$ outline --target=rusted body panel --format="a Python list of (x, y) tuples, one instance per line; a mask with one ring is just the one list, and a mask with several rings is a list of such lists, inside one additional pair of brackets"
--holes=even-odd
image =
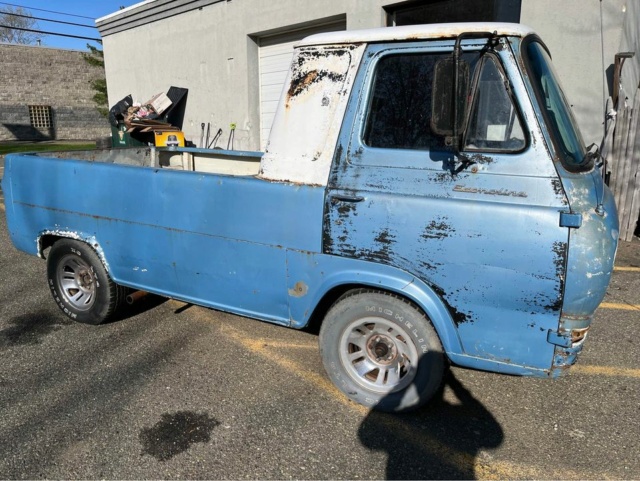
[[(610, 278), (617, 241), (617, 217), (614, 203), (596, 168), (574, 173), (562, 167), (523, 60), (519, 41), (531, 31), (519, 25), (482, 24), (438, 26), (331, 34), (306, 40), (297, 49), (266, 153), (210, 153), (203, 149), (130, 152), (118, 154), (90, 153), (81, 161), (77, 154), (8, 155), (3, 183), (10, 235), (17, 248), (38, 256), (54, 237), (70, 237), (90, 244), (98, 253), (113, 280), (125, 286), (298, 328), (305, 326), (334, 292), (356, 286), (394, 292), (415, 303), (430, 319), (450, 360), (462, 366), (521, 375), (556, 376), (575, 361)], [(376, 69), (387, 57), (427, 55), (445, 57), (451, 53), (458, 31), (495, 31), (498, 37), (489, 53), (485, 39), (462, 40), (463, 56), (491, 58), (502, 81), (497, 82), (513, 105), (511, 119), (517, 118), (522, 127), (519, 148), (499, 150), (471, 144), (464, 155), (419, 140), (429, 121), (410, 125), (419, 148), (379, 146), (367, 131), (372, 103), (394, 103), (401, 86), (374, 100)], [(261, 157), (259, 176), (232, 167), (234, 162), (256, 162)], [(409, 72), (400, 78), (430, 90), (431, 83)], [(400, 114), (416, 105), (415, 99), (404, 99)], [(487, 130), (500, 133), (499, 125), (488, 125)], [(203, 171), (174, 170), (181, 165)]]
[[(572, 171), (561, 158), (563, 154), (553, 134), (553, 128), (542, 129), (544, 142), (551, 161), (559, 176), (557, 187), (565, 192), (567, 204), (560, 222), (569, 232), (568, 244), (563, 253), (564, 263), (558, 265), (558, 277), (562, 278), (564, 286), (561, 315), (557, 330), (549, 332), (548, 341), (556, 346), (550, 375), (555, 377), (563, 374), (576, 360), (583, 346), (596, 309), (604, 297), (612, 275), (619, 234), (619, 227), (617, 209), (610, 190), (604, 183), (602, 173), (596, 161), (590, 168), (583, 168), (579, 171)], [(535, 35), (524, 38), (512, 38), (511, 49), (518, 58), (517, 66), (520, 71), (513, 73), (522, 75), (527, 94), (534, 101), (536, 97), (530, 64), (524, 59), (527, 41), (540, 41)], [(535, 118), (543, 126), (546, 121), (541, 102), (532, 101)]]
[[(299, 279), (286, 286), (286, 249), (319, 252), (321, 239), (321, 224), (309, 222), (304, 229), (291, 219), (322, 218), (323, 188), (266, 182), (259, 179), (96, 163), (89, 167), (86, 162), (62, 159), (54, 163), (46, 157), (25, 155), (18, 158), (7, 157), (6, 170), (9, 179), (32, 178), (38, 184), (40, 175), (47, 179), (47, 189), (33, 189), (30, 183), (11, 183), (7, 214), (13, 241), (18, 248), (32, 254), (38, 254), (36, 240), (44, 234), (90, 240), (90, 244), (101, 251), (113, 280), (123, 285), (224, 309), (289, 325), (288, 292)], [(61, 194), (69, 191), (68, 185), (82, 186), (82, 190), (92, 194), (82, 196)], [(190, 212), (185, 216), (184, 205), (189, 205)]]
[(265, 154), (262, 159), (260, 176), (267, 180), (315, 185), (326, 185), (336, 143), (355, 76), (365, 48), (365, 44), (346, 44), (309, 48), (300, 48), (295, 52), (292, 66), (287, 79), (288, 86), (277, 109)]
[[(568, 206), (564, 191), (555, 187), (560, 180), (547, 152), (532, 107), (525, 102), (521, 105), (528, 127), (531, 147), (520, 154), (478, 154), (474, 171), (454, 172), (454, 158), (438, 152), (370, 148), (361, 141), (366, 119), (363, 115), (370, 95), (368, 91), (377, 62), (389, 55), (419, 53), (425, 48), (417, 43), (395, 46), (382, 44), (369, 50), (356, 82), (365, 86), (358, 97), (352, 97), (339, 144), (348, 146), (333, 167), (325, 209), (324, 249), (327, 253), (387, 264), (411, 273), (426, 283), (448, 307), (466, 355), (506, 363), (512, 363), (543, 370), (550, 368), (554, 347), (546, 341), (548, 330), (557, 330), (563, 298), (563, 273), (569, 236), (568, 229), (559, 227), (559, 212)], [(517, 68), (509, 50), (500, 53), (507, 71)], [(517, 97), (526, 91), (516, 75), (513, 84)], [(334, 197), (346, 194), (362, 198), (360, 202), (342, 201)], [(434, 51), (451, 49), (445, 42), (428, 45)]]

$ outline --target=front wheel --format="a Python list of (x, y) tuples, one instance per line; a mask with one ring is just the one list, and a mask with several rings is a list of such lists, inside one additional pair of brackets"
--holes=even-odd
[(95, 251), (85, 243), (67, 239), (63, 239), (56, 242), (52, 247), (47, 260), (48, 283), (55, 302), (62, 311), (72, 319), (78, 322), (90, 324), (99, 324), (109, 319), (125, 298), (125, 289), (115, 284), (110, 278), (104, 266)]
[(441, 344), (435, 330), (428, 319), (418, 308), (408, 301), (392, 294), (372, 290), (358, 289), (344, 294), (329, 310), (322, 325), (320, 333), (320, 350), (324, 365), (330, 378), (343, 393), (356, 402), (382, 411), (393, 412), (413, 410), (425, 404), (436, 392), (442, 381), (444, 369), (444, 358)]

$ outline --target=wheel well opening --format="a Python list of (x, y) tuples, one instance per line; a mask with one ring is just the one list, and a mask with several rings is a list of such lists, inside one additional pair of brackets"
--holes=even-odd
[(64, 237), (50, 234), (46, 234), (39, 238), (39, 250), (40, 250), (39, 254), (41, 257), (46, 259), (45, 251), (51, 247), (52, 247), (54, 243), (63, 238)]
[(331, 307), (342, 295), (351, 290), (365, 287), (357, 284), (347, 284), (345, 285), (337, 286), (327, 292), (316, 306), (305, 329), (305, 331), (318, 335), (320, 330), (320, 328), (326, 314)]
[(372, 290), (393, 295), (397, 297), (402, 298), (415, 308), (421, 312), (429, 319), (427, 314), (416, 302), (404, 295), (395, 291), (379, 288), (374, 286), (358, 284), (347, 284), (335, 287), (327, 292), (318, 304), (314, 310), (305, 329), (305, 331), (318, 335), (323, 321), (326, 314), (333, 304), (342, 296), (349, 291), (359, 289)]

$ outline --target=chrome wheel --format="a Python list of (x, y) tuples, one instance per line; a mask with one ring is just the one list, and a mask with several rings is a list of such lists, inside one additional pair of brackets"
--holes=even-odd
[(364, 317), (356, 320), (347, 325), (341, 337), (340, 344), (340, 361), (348, 375), (361, 386), (369, 390), (379, 393), (387, 393), (401, 390), (407, 387), (413, 380), (416, 375), (419, 355), (409, 333), (395, 323), (380, 317)]
[(96, 280), (90, 265), (81, 257), (74, 254), (70, 254), (64, 256), (57, 265), (57, 273), (56, 271), (57, 282), (60, 287), (61, 293), (66, 299), (66, 301), (79, 311), (89, 311), (95, 302), (96, 294)]

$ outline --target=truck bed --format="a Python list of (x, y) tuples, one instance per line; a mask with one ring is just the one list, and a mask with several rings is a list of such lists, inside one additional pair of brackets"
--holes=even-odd
[[(37, 154), (11, 154), (7, 156), (3, 181), (11, 238), (16, 247), (30, 254), (42, 254), (49, 244), (48, 238), (64, 237), (79, 240), (91, 246), (102, 259), (113, 281), (121, 285), (274, 322), (289, 324), (291, 319), (287, 276), (297, 263), (286, 258), (300, 254), (300, 263), (307, 262), (308, 253), (321, 253), (324, 188), (266, 181), (257, 176), (259, 153), (183, 149), (171, 150), (134, 148), (118, 150), (63, 152)], [(311, 296), (305, 296), (300, 311), (310, 313)], [(297, 275), (292, 285), (304, 278)]]
[(41, 157), (67, 159), (135, 166), (184, 170), (225, 175), (244, 176), (256, 176), (259, 172), (262, 152), (188, 148), (129, 148), (127, 149), (117, 149), (53, 152), (47, 152), (32, 154)]

